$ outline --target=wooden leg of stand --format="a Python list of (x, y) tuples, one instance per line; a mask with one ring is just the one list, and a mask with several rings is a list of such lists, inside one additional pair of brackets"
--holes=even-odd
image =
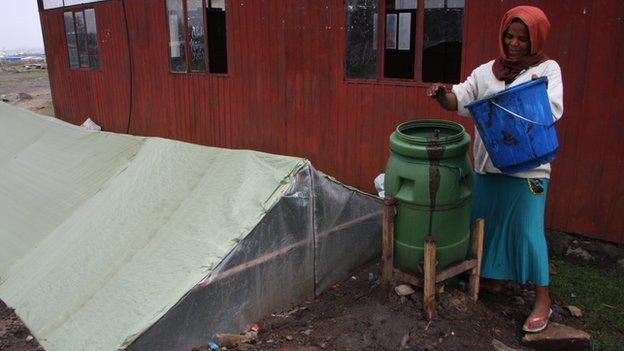
[(475, 303), (478, 299), (480, 280), (480, 275), (483, 251), (484, 229), (484, 219), (477, 219), (473, 225), (472, 234), (471, 252), (473, 256), (477, 261), (476, 267), (471, 270), (468, 289), (469, 295)]
[(425, 241), (424, 248), (424, 271), (423, 306), (425, 318), (429, 320), (436, 318), (436, 303), (435, 299), (436, 289), (436, 240), (433, 236), (428, 236)]
[(383, 227), (382, 242), (382, 290), (386, 298), (390, 291), (392, 278), (393, 278), (393, 258), (394, 236), (395, 199), (391, 197), (386, 197), (384, 200)]

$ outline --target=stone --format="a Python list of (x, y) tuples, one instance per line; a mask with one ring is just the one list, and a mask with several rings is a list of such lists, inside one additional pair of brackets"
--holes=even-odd
[(548, 242), (548, 247), (553, 254), (558, 255), (564, 255), (567, 249), (572, 243), (572, 237), (564, 233), (551, 231), (547, 231), (546, 235)]
[(624, 248), (623, 248), (611, 243), (606, 243), (595, 241), (594, 245), (595, 245), (598, 252), (605, 257), (606, 260), (613, 262), (621, 260), (624, 260)]
[(28, 335), (25, 340), (28, 342), (32, 341), (34, 339), (32, 335)]
[(566, 307), (572, 316), (577, 317), (582, 317), (583, 314), (581, 309), (575, 306), (571, 305), (567, 306)]
[(551, 322), (545, 330), (539, 333), (528, 333), (523, 336), (522, 343), (526, 346), (533, 348), (538, 351), (556, 351), (560, 350), (573, 351), (579, 351), (590, 350), (591, 336), (585, 332), (571, 327), (556, 323)]
[(406, 284), (402, 284), (397, 286), (396, 286), (394, 290), (400, 296), (407, 296), (412, 294), (416, 291), (408, 285)]
[(593, 257), (588, 251), (584, 249), (579, 247), (575, 248), (568, 247), (567, 251), (566, 252), (566, 256), (572, 256), (581, 259), (585, 261), (593, 261)]
[(33, 98), (30, 94), (24, 93), (18, 93), (17, 96), (17, 100), (22, 101), (27, 100), (31, 100)]
[(240, 344), (242, 344), (248, 341), (247, 335), (233, 334), (224, 333), (220, 333), (216, 335), (217, 343), (221, 346), (230, 347), (234, 347)]
[(508, 346), (502, 342), (496, 339), (492, 339), (492, 345), (496, 351), (521, 351), (520, 349), (512, 348)]
[(518, 306), (522, 306), (526, 304), (525, 300), (522, 297), (518, 296), (514, 296), (512, 303), (513, 304)]

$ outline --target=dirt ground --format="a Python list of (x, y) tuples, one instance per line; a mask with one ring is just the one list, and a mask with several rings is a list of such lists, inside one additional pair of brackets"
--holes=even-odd
[(30, 110), (43, 115), (54, 116), (49, 82), (47, 69), (43, 68), (29, 68), (29, 63), (15, 63), (11, 64), (0, 64), (0, 99), (13, 105)]
[(21, 321), (15, 314), (12, 309), (8, 308), (4, 302), (0, 300), (0, 350), (15, 351), (29, 351), (44, 350), (33, 337)]
[[(469, 300), (461, 284), (455, 287), (448, 287), (438, 297), (438, 318), (430, 323), (423, 318), (421, 292), (417, 287), (414, 294), (402, 297), (391, 291), (389, 298), (383, 298), (379, 282), (379, 265), (375, 264), (364, 268), (345, 281), (336, 284), (316, 299), (304, 303), (285, 312), (276, 313), (257, 323), (259, 327), (257, 340), (253, 343), (246, 343), (232, 348), (240, 350), (387, 350), (495, 350), (492, 343), (496, 340), (510, 347), (522, 350), (530, 350), (521, 346), (521, 326), (530, 310), (534, 299), (533, 291), (509, 284), (504, 292), (496, 294), (482, 292), (479, 303), (474, 304)], [(4, 303), (0, 301), (0, 350), (21, 351), (43, 350), (14, 313)], [(584, 330), (583, 324), (555, 302), (553, 321)], [(195, 350), (210, 350), (199, 346)]]
[[(238, 347), (242, 350), (285, 349), (290, 350), (468, 350), (495, 350), (492, 343), (496, 340), (510, 347), (525, 350), (520, 342), (522, 336), (521, 327), (532, 306), (534, 296), (533, 291), (509, 284), (504, 292), (496, 294), (482, 292), (480, 303), (472, 303), (468, 298), (462, 284), (447, 288), (438, 297), (438, 318), (432, 322), (427, 322), (422, 315), (422, 294), (417, 287), (414, 294), (402, 297), (391, 291), (389, 298), (384, 298), (379, 284), (379, 264), (363, 269), (346, 281), (336, 284), (317, 299), (303, 304), (285, 313), (274, 314), (259, 323), (258, 342)], [(583, 324), (555, 303), (552, 320), (564, 324), (583, 329)]]

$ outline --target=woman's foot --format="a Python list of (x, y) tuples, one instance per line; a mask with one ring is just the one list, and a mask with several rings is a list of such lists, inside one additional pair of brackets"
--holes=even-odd
[(531, 313), (527, 318), (523, 326), (524, 331), (533, 333), (542, 331), (547, 327), (552, 314), (551, 303), (547, 286), (535, 286), (536, 298), (534, 307)]

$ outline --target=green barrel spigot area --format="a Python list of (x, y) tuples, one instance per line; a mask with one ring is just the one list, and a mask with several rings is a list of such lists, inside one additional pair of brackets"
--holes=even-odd
[(395, 219), (394, 254), (395, 266), (401, 270), (421, 275), (425, 238), (430, 235), (437, 239), (438, 270), (446, 267), (455, 262), (465, 259), (470, 241), (470, 205), (472, 194), (472, 170), (467, 153), (470, 143), (470, 138), (462, 125), (452, 121), (427, 119), (410, 121), (400, 124), (390, 136), (390, 156), (387, 163), (384, 187), (385, 193), (397, 200), (397, 213)]

